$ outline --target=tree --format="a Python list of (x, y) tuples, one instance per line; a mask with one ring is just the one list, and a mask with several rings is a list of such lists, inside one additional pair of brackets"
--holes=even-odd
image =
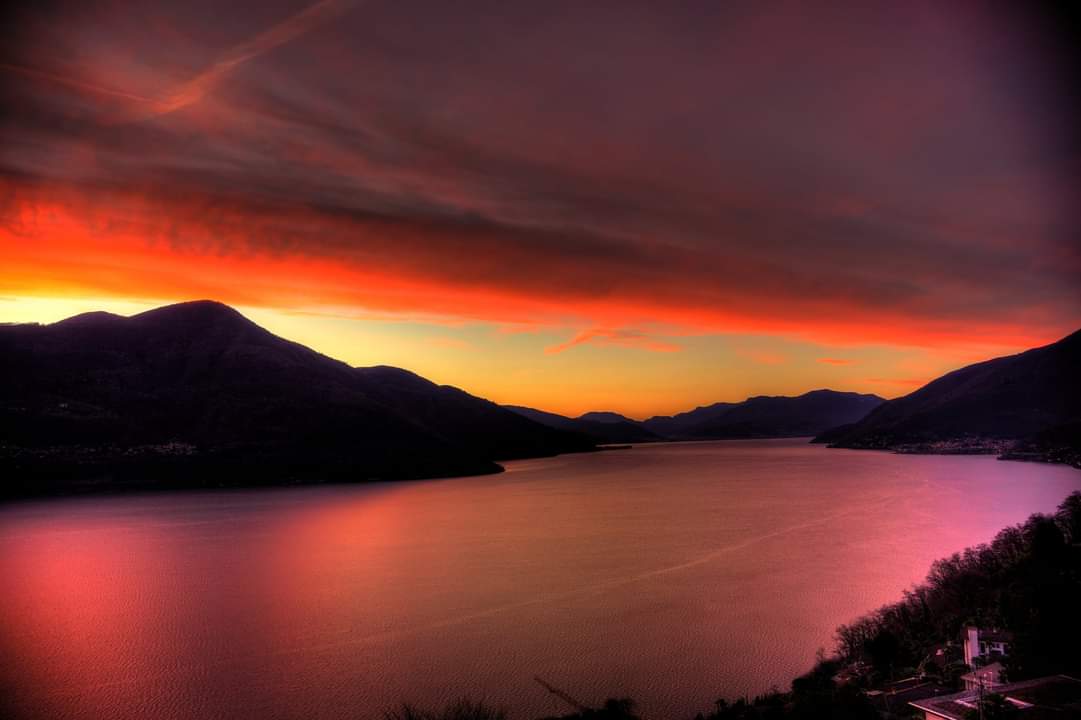
[(608, 698), (601, 708), (583, 708), (579, 712), (554, 718), (549, 718), (545, 720), (641, 720), (634, 714), (635, 702), (629, 698)]
[(465, 697), (449, 704), (440, 711), (424, 710), (408, 704), (403, 704), (400, 708), (388, 711), (384, 713), (385, 720), (506, 720), (507, 716), (504, 708), (493, 708), (486, 705), (482, 702), (475, 702)]

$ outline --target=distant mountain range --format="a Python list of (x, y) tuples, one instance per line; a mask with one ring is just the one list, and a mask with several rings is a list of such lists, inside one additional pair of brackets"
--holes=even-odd
[(644, 423), (646, 427), (676, 439), (709, 439), (787, 437), (811, 436), (838, 425), (856, 421), (884, 402), (884, 398), (871, 394), (862, 394), (821, 389), (809, 392), (796, 397), (774, 396), (756, 396), (734, 404), (719, 403), (672, 417), (651, 418)]
[(579, 432), (595, 438), (601, 442), (646, 442), (660, 440), (767, 438), (813, 436), (837, 425), (857, 421), (885, 401), (877, 396), (827, 390), (816, 390), (796, 397), (774, 396), (756, 396), (739, 403), (718, 403), (673, 416), (657, 416), (638, 422), (613, 412), (593, 412), (572, 418), (523, 407), (507, 406), (512, 410), (551, 427)]
[[(637, 422), (614, 413), (590, 413), (574, 418), (521, 406), (507, 405), (506, 408), (525, 417), (553, 428), (578, 433), (591, 438), (599, 443), (612, 444), (653, 442), (667, 439), (656, 434)], [(605, 419), (592, 419), (599, 416)]]
[(720, 402), (671, 416), (655, 416), (639, 422), (611, 412), (591, 412), (574, 419), (519, 406), (511, 409), (546, 425), (585, 434), (601, 443), (814, 436), (813, 442), (844, 448), (877, 449), (922, 453), (995, 453), (1006, 459), (1025, 459), (1066, 463), (1081, 467), (1081, 330), (1051, 345), (971, 365), (942, 376), (909, 395), (889, 401), (874, 395), (818, 390), (795, 397), (753, 397), (738, 403)]
[(887, 401), (858, 422), (831, 429), (814, 439), (835, 447), (886, 449), (911, 452), (1000, 452), (1005, 458), (1053, 460), (1081, 466), (1081, 330), (1055, 343), (1015, 355), (974, 364), (946, 374), (905, 397)]
[(689, 431), (700, 424), (714, 420), (738, 404), (729, 402), (718, 402), (707, 406), (700, 406), (692, 410), (670, 416), (654, 416), (643, 421), (643, 425), (662, 436), (672, 438), (689, 437)]
[(205, 301), (167, 306), (127, 318), (106, 313), (89, 313), (48, 325), (0, 325), (0, 474), (0, 491), (10, 494), (121, 487), (205, 485), (428, 477), (498, 472), (496, 461), (594, 449), (592, 438), (543, 425), (452, 387), (439, 386), (409, 372), (390, 367), (354, 368), (271, 334), (223, 304)]

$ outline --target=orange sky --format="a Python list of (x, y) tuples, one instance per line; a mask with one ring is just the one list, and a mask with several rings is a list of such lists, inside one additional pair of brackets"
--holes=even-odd
[(158, 227), (153, 204), (123, 199), (114, 207), (69, 201), (65, 189), (51, 188), (27, 195), (26, 189), (8, 187), (5, 194), (15, 202), (17, 222), (0, 230), (4, 263), (0, 284), (0, 321), (52, 321), (94, 308), (129, 314), (168, 302), (212, 297), (238, 306), (253, 319), (280, 334), (357, 365), (396, 364), (500, 402), (532, 405), (573, 415), (602, 407), (641, 417), (674, 412), (721, 400), (736, 400), (752, 394), (795, 394), (822, 386), (896, 396), (957, 365), (1055, 340), (1054, 330), (1042, 336), (1026, 327), (989, 323), (962, 328), (946, 322), (923, 325), (898, 317), (867, 316), (858, 306), (825, 308), (821, 322), (794, 321), (785, 316), (704, 308), (645, 297), (608, 298), (532, 294), (509, 287), (469, 286), (408, 268), (357, 265), (288, 251), (221, 252), (214, 243), (214, 228), (197, 223), (179, 230), (199, 240), (178, 248)]
[(1073, 241), (1078, 197), (1073, 139), (1055, 66), (1054, 42), (1018, 31), (1027, 18), (915, 3), (909, 8), (865, 9), (826, 19), (793, 7), (694, 16), (652, 5), (535, 8), (513, 3), (464, 25), (433, 4), (421, 25), (389, 5), (296, 1), (256, 9), (216, 11), (214, 24), (198, 9), (149, 2), (129, 12), (25, 9), (21, 34), (0, 57), (6, 114), (0, 125), (0, 321), (50, 321), (88, 308), (127, 312), (182, 299), (210, 298), (236, 305), (273, 331), (355, 364), (393, 363), (496, 400), (569, 413), (608, 408), (639, 417), (758, 394), (793, 394), (820, 387), (899, 395), (960, 364), (1053, 341), (1081, 325), (1081, 252)]

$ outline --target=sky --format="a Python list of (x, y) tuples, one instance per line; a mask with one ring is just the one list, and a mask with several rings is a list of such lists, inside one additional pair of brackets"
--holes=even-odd
[(957, 366), (1053, 341), (1081, 327), (1081, 149), (1077, 138), (1078, 78), (1063, 17), (1034, 14), (1027, 3), (608, 2), (279, 0), (151, 2), (41, 2), (5, 12), (0, 76), (0, 322), (48, 322), (96, 308), (127, 314), (178, 300), (209, 298), (232, 304), (272, 331), (355, 365), (393, 364), (494, 400), (572, 414), (604, 408), (640, 418), (758, 394), (795, 394), (822, 387), (898, 396)]

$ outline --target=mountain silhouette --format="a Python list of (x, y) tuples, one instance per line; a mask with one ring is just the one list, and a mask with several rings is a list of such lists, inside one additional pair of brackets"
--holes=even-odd
[(498, 460), (506, 460), (551, 455), (556, 452), (588, 449), (595, 443), (573, 434), (536, 422), (493, 402), (476, 397), (454, 387), (438, 385), (409, 371), (387, 366), (356, 368), (362, 388), (369, 397), (397, 410), (454, 446), (469, 448), (483, 456)]
[(618, 413), (606, 411), (591, 411), (578, 416), (577, 420), (610, 424), (627, 423), (635, 423), (635, 421)]
[(690, 440), (768, 438), (813, 436), (840, 424), (851, 423), (862, 418), (883, 402), (883, 398), (873, 395), (823, 389), (809, 392), (796, 397), (780, 396), (755, 396), (738, 403), (720, 402), (671, 416), (654, 416), (642, 422), (608, 411), (591, 412), (572, 418), (531, 408), (512, 406), (507, 407), (535, 421), (560, 429), (581, 433), (606, 443), (648, 442), (660, 440)]
[(684, 438), (689, 437), (688, 433), (689, 429), (721, 416), (725, 412), (735, 406), (737, 403), (719, 402), (706, 406), (700, 406), (692, 410), (670, 416), (653, 416), (642, 422), (644, 427), (659, 435), (670, 438)]
[(952, 450), (981, 449), (1041, 455), (1079, 456), (1081, 439), (1081, 330), (1055, 343), (1018, 354), (977, 363), (946, 374), (906, 396), (886, 402), (858, 422), (827, 431), (814, 440), (839, 447), (852, 448)]
[(840, 424), (850, 423), (860, 419), (884, 401), (879, 396), (821, 389), (795, 397), (781, 396), (755, 396), (738, 403), (718, 403), (673, 416), (657, 416), (643, 422), (644, 427), (672, 439), (720, 439), (794, 437), (815, 435)]
[(261, 483), (414, 478), (497, 472), (497, 460), (591, 449), (591, 440), (530, 421), (487, 401), (395, 368), (355, 368), (268, 332), (228, 306), (206, 300), (166, 306), (127, 318), (97, 311), (47, 325), (23, 324), (0, 326), (0, 370), (9, 381), (0, 386), (0, 466), (8, 494), (124, 487), (209, 486)]
[[(599, 443), (612, 444), (653, 442), (665, 439), (636, 422), (615, 413), (587, 413), (577, 418), (573, 418), (522, 406), (507, 405), (506, 408), (533, 421), (558, 429), (581, 434), (590, 438)], [(588, 419), (600, 415), (604, 420)]]

